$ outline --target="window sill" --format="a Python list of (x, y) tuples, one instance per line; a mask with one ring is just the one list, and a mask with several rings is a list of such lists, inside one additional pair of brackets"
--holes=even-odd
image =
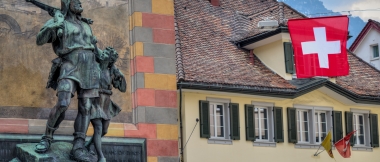
[[(304, 149), (318, 149), (320, 146), (323, 151), (323, 147), (319, 144), (316, 144), (302, 143), (296, 143), (295, 146), (295, 148)], [(332, 148), (335, 149), (335, 147)]]
[(266, 147), (276, 147), (276, 143), (275, 142), (263, 141), (254, 141), (253, 144), (253, 146)]
[(372, 147), (364, 146), (353, 146), (352, 149), (352, 151), (363, 151), (372, 152), (373, 150), (373, 148)]
[(380, 57), (375, 57), (377, 58), (371, 58), (370, 61), (372, 61), (379, 60), (380, 58)]
[(208, 144), (219, 144), (228, 145), (232, 145), (232, 143), (233, 145), (232, 140), (226, 139), (214, 139), (210, 138), (209, 140), (208, 138)]

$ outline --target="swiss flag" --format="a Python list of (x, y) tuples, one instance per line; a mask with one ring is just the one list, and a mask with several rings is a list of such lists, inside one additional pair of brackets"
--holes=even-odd
[(349, 68), (346, 45), (348, 32), (348, 16), (334, 16), (332, 17), (324, 17), (301, 19), (292, 19), (288, 21), (288, 26), (294, 51), (295, 62), (297, 78), (309, 78), (317, 76), (326, 76), (330, 77), (339, 76), (344, 76), (349, 74)]
[(352, 131), (352, 132), (348, 134), (343, 138), (335, 143), (336, 150), (339, 152), (342, 157), (346, 158), (350, 158), (351, 154), (350, 147), (350, 140), (351, 136), (357, 131)]

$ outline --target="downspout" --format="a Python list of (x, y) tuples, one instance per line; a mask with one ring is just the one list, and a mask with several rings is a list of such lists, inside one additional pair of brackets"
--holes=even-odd
[(181, 143), (180, 158), (181, 158), (180, 161), (183, 162), (183, 152), (184, 148), (183, 143), (183, 133), (182, 118), (182, 84), (179, 84), (179, 90), (180, 92), (179, 96), (180, 94), (179, 99), (179, 114), (180, 130), (180, 145)]

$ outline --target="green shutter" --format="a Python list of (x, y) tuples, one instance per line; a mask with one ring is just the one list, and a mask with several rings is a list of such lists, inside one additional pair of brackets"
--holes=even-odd
[(255, 141), (256, 137), (255, 136), (255, 126), (254, 111), (254, 107), (255, 106), (246, 104), (245, 107), (245, 118), (246, 134), (246, 140)]
[(342, 121), (342, 111), (334, 111), (332, 112), (333, 118), (333, 141), (334, 143), (343, 138)]
[(370, 132), (371, 146), (374, 147), (379, 147), (379, 140), (378, 123), (378, 115), (376, 114), (369, 114), (370, 120)]
[(232, 140), (240, 140), (240, 132), (239, 115), (239, 104), (235, 103), (230, 103), (230, 127), (231, 127), (230, 131), (230, 135)]
[(294, 61), (293, 50), (292, 43), (290, 42), (284, 42), (284, 49), (285, 61), (285, 65), (286, 73), (294, 74)]
[[(353, 131), (353, 113), (348, 111), (345, 112), (345, 117), (346, 131), (346, 135), (351, 132)], [(354, 135), (352, 135), (350, 139), (350, 143), (352, 147), (354, 144)]]
[(201, 101), (200, 99), (199, 104), (200, 122), (200, 137), (203, 138), (210, 138), (210, 122), (209, 105), (209, 101)]
[(283, 129), (283, 120), (282, 107), (273, 107), (274, 123), (274, 141), (277, 142), (284, 142)]
[(297, 129), (296, 125), (297, 127), (296, 120), (297, 122), (296, 115), (296, 109), (294, 108), (288, 107), (287, 110), (288, 126), (288, 142), (291, 143), (297, 143)]

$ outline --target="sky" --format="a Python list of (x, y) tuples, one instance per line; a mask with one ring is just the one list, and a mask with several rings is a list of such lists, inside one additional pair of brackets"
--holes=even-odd
[[(335, 12), (345, 11), (352, 10), (360, 10), (373, 9), (377, 9), (377, 11), (355, 11), (351, 12), (352, 16), (357, 16), (361, 18), (365, 23), (369, 20), (367, 19), (372, 19), (380, 22), (380, 0), (319, 0), (322, 1), (324, 5), (327, 9), (332, 10)], [(345, 12), (341, 12), (341, 14), (347, 15), (349, 13)]]

